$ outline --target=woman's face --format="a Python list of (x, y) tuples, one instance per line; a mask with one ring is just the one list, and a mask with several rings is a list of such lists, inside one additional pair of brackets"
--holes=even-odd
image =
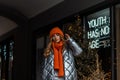
[(60, 40), (60, 35), (58, 34), (54, 34), (53, 36), (53, 40), (58, 43), (59, 41), (60, 43), (61, 38)]

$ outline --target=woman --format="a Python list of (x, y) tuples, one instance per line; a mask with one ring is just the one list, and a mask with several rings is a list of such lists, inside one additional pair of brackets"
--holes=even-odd
[[(54, 27), (50, 32), (50, 41), (46, 49), (45, 50), (44, 54), (45, 58), (45, 62), (43, 66), (43, 72), (42, 76), (43, 80), (77, 80), (77, 75), (74, 61), (74, 57), (72, 56), (76, 56), (79, 55), (82, 51), (82, 50), (68, 34), (65, 34), (65, 36), (64, 35), (60, 28), (58, 27)], [(65, 41), (64, 36), (66, 39)]]

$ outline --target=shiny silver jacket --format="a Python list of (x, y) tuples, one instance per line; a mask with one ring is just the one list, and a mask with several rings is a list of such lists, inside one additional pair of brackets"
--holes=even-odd
[(57, 71), (55, 71), (53, 66), (55, 65), (53, 65), (54, 61), (54, 56), (52, 50), (50, 54), (46, 59), (45, 57), (45, 59), (42, 71), (43, 72), (42, 75), (42, 80), (77, 80), (77, 74), (76, 69), (74, 64), (75, 64), (74, 60), (74, 56), (75, 56), (79, 55), (82, 51), (82, 50), (71, 37), (67, 42), (67, 45), (64, 51), (63, 52), (64, 67), (64, 73), (65, 71), (64, 77), (61, 77), (61, 78), (57, 76)]

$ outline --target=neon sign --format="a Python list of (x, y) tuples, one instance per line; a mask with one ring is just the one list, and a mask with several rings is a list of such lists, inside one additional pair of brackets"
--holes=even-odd
[(108, 16), (99, 16), (99, 17), (92, 19), (88, 20), (88, 24), (87, 39), (91, 40), (89, 42), (90, 48), (96, 48), (105, 47), (103, 48), (108, 47), (110, 46), (110, 38), (109, 40), (110, 36), (110, 17)]

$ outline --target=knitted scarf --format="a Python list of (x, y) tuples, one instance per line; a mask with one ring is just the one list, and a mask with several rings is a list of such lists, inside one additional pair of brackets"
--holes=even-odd
[(54, 69), (57, 70), (58, 70), (58, 76), (60, 77), (64, 76), (64, 72), (63, 63), (63, 58), (62, 53), (63, 45), (63, 41), (58, 42), (60, 43), (52, 42), (52, 45), (54, 53)]

